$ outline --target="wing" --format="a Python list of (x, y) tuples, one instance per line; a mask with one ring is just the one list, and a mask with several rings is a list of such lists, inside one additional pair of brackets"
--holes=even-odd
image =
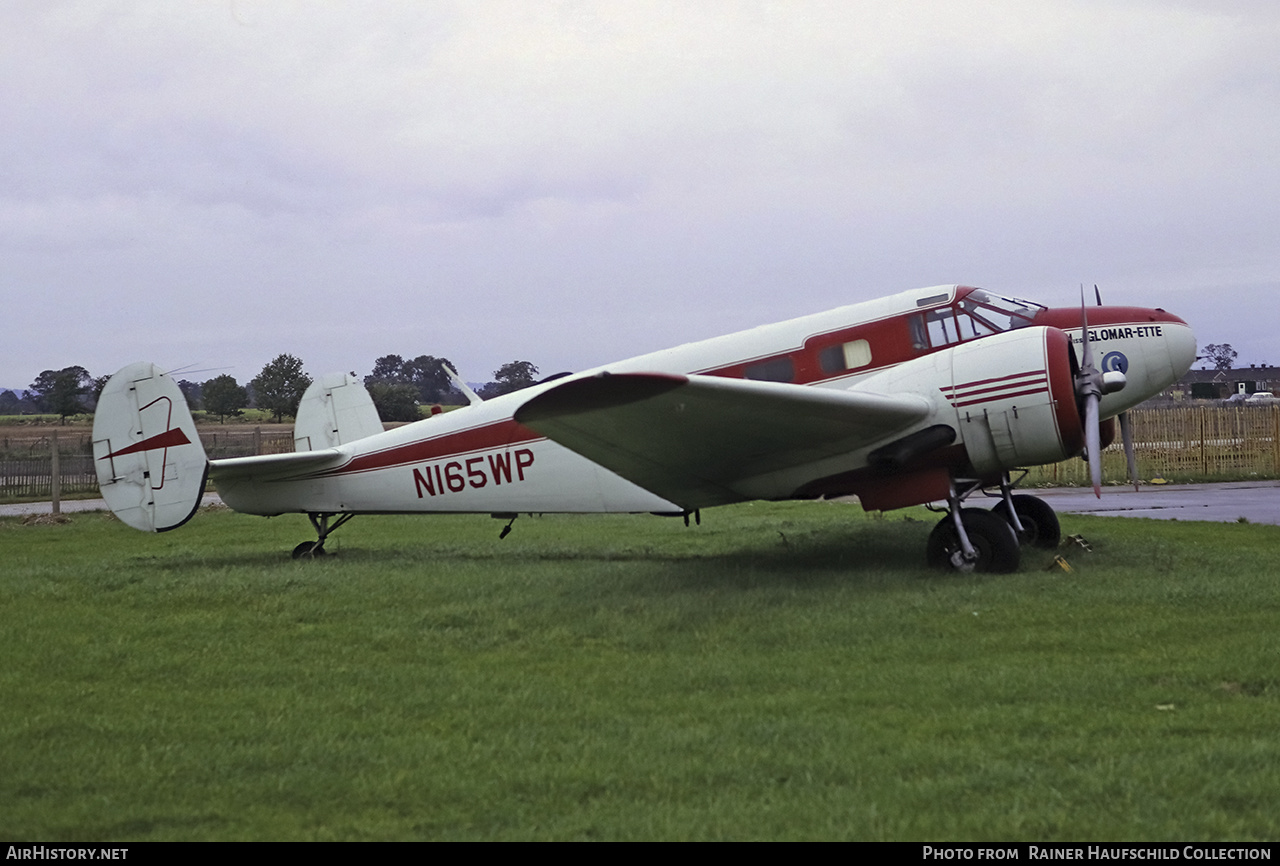
[(527, 401), (515, 412), (515, 420), (656, 494), (689, 509), (754, 498), (735, 489), (741, 482), (765, 473), (791, 468), (877, 444), (928, 415), (931, 405), (921, 396), (880, 394), (696, 375), (606, 374), (566, 382)]

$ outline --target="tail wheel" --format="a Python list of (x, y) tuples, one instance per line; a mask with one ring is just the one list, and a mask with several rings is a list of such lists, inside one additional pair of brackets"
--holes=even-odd
[(967, 535), (977, 557), (971, 561), (965, 559), (962, 546), (952, 516), (944, 517), (934, 528), (927, 542), (927, 561), (930, 567), (961, 572), (1008, 573), (1015, 571), (1020, 563), (1020, 546), (1012, 527), (1002, 518), (986, 510), (965, 508), (960, 513)]
[[(1019, 539), (1022, 544), (1047, 549), (1057, 549), (1061, 540), (1061, 529), (1057, 515), (1051, 507), (1036, 497), (1024, 494), (1011, 496), (1014, 510), (1024, 530)], [(1010, 523), (1007, 503), (1003, 501), (992, 508), (992, 513)]]

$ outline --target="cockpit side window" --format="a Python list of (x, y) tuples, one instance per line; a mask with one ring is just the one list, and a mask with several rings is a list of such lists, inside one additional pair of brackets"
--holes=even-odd
[(951, 345), (960, 341), (960, 335), (953, 310), (948, 307), (930, 311), (925, 314), (925, 322), (931, 346), (936, 348)]

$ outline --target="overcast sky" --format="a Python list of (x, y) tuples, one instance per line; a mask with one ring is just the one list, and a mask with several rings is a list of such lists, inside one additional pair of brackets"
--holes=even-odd
[(198, 381), (227, 371), (244, 383), (282, 351), (301, 357), (312, 375), (347, 369), (364, 375), (381, 354), (448, 356), (475, 382), (509, 360), (528, 359), (550, 374), (921, 286), (965, 282), (1055, 305), (1077, 303), (1080, 284), (1100, 284), (1105, 302), (1165, 307), (1191, 322), (1201, 342), (1232, 342), (1244, 362), (1280, 362), (1280, 5), (1270, 0), (1010, 0), (1006, 2), (531, 2), (252, 2), (248, 0), (5, 0), (0, 18), (0, 386), (27, 387), (41, 370), (80, 364), (97, 376), (148, 359)]

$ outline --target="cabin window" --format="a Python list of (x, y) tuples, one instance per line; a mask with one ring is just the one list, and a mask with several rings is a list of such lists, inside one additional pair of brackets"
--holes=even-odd
[(819, 363), (822, 370), (827, 373), (836, 373), (860, 368), (869, 365), (872, 359), (870, 346), (868, 340), (861, 339), (827, 347), (819, 352)]
[(794, 361), (789, 357), (782, 357), (759, 362), (745, 366), (744, 378), (753, 380), (783, 382), (793, 382), (795, 378)]

